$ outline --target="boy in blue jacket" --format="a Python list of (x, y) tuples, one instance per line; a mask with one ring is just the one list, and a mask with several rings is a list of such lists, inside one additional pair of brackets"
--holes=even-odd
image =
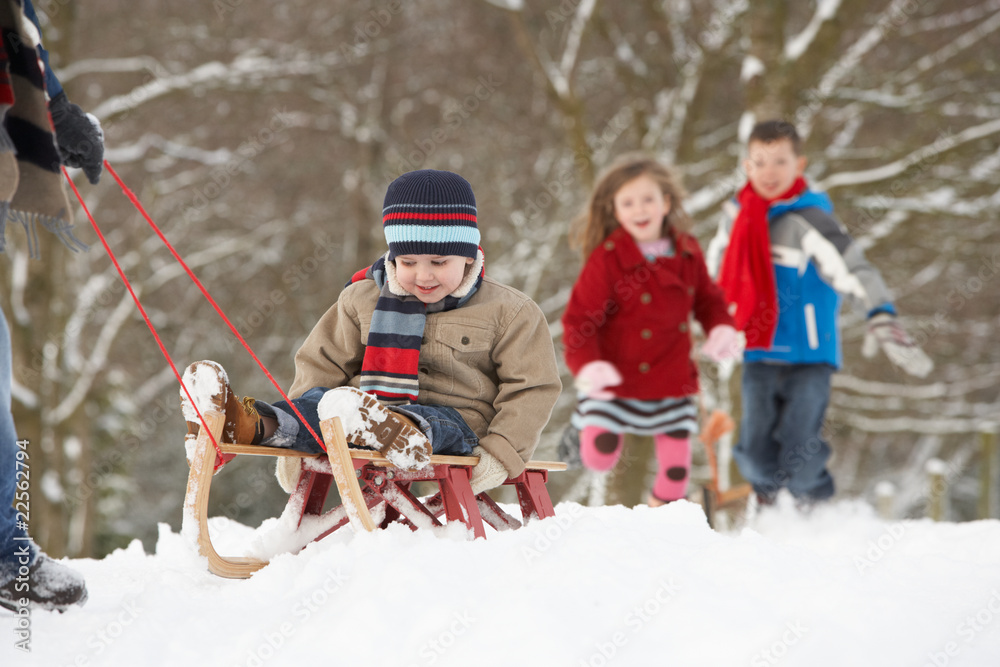
[(830, 392), (831, 375), (842, 365), (839, 318), (842, 294), (864, 307), (869, 317), (863, 353), (871, 358), (880, 346), (892, 362), (911, 375), (925, 377), (934, 365), (901, 327), (883, 279), (835, 216), (828, 195), (810, 190), (803, 177), (806, 161), (795, 126), (781, 120), (757, 123), (750, 134), (744, 166), (749, 180), (726, 215), (708, 249), (708, 263), (723, 289), (739, 329), (747, 335), (742, 384), (742, 421), (734, 457), (744, 477), (752, 484), (760, 504), (771, 504), (780, 488), (787, 488), (800, 504), (807, 505), (830, 498), (835, 486), (826, 464), (831, 451), (821, 432)]

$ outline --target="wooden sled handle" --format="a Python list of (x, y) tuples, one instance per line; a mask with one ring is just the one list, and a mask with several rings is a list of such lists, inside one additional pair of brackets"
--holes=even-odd
[(362, 530), (370, 532), (376, 530), (376, 525), (370, 513), (359, 484), (340, 418), (334, 417), (320, 422), (322, 434), (326, 445), (332, 475), (337, 487), (350, 523), (355, 531)]
[[(214, 547), (208, 529), (208, 503), (216, 458), (216, 451), (205, 428), (201, 428), (198, 434), (194, 453), (191, 460), (183, 514), (182, 533), (196, 540), (200, 554), (207, 558), (209, 570), (219, 576), (229, 578), (246, 578), (269, 563), (269, 561), (246, 557), (225, 557), (219, 554)], [(221, 412), (210, 410), (203, 413), (204, 420), (217, 442), (221, 441), (225, 416)]]

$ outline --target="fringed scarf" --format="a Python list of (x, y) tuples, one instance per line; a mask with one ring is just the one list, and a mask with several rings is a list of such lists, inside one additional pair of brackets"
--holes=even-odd
[(729, 243), (720, 271), (719, 282), (728, 303), (735, 305), (734, 319), (738, 329), (746, 333), (747, 349), (769, 349), (773, 342), (780, 313), (776, 290), (775, 270), (772, 261), (769, 228), (770, 221), (789, 211), (815, 207), (832, 212), (832, 205), (827, 195), (809, 190), (805, 180), (799, 177), (787, 191), (774, 199), (767, 200), (759, 196), (748, 183), (737, 196), (740, 209), (733, 225)]
[(72, 216), (60, 171), (60, 159), (46, 100), (44, 67), (40, 55), (39, 36), (34, 25), (25, 17), (21, 0), (0, 0), (0, 32), (3, 40), (0, 49), (0, 191), (0, 251), (4, 250), (6, 223), (12, 221), (19, 223), (26, 231), (29, 253), (33, 258), (39, 255), (37, 228), (38, 223), (54, 234), (70, 249), (77, 251), (88, 247), (72, 234)]
[(464, 280), (456, 290), (438, 302), (426, 305), (416, 297), (402, 289), (395, 277), (395, 264), (387, 261), (388, 253), (370, 266), (355, 273), (349, 284), (368, 279), (374, 280), (380, 291), (372, 319), (361, 370), (360, 389), (374, 395), (384, 404), (399, 404), (416, 402), (419, 394), (419, 357), (427, 313), (448, 311), (464, 305), (480, 287), (485, 274), (484, 252), (479, 248), (475, 262), (469, 266)]

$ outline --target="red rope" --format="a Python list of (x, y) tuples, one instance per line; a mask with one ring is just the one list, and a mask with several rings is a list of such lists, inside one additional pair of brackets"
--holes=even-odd
[(309, 424), (299, 410), (253, 351), (249, 345), (191, 269), (187, 265), (153, 220), (148, 214), (136, 196), (125, 184), (106, 159), (104, 165), (126, 195), (185, 271), (246, 350), (289, 406), (312, 437), (318, 442), (322, 449), (326, 451), (325, 443)]
[(65, 167), (61, 168), (79, 202), (91, 223), (102, 244), (112, 261), (118, 273), (156, 341), (162, 353), (168, 362), (174, 374), (195, 410), (201, 422), (209, 436), (218, 455), (223, 456), (220, 446), (213, 435), (196, 403), (191, 395), (159, 335), (133, 289), (131, 284), (110, 247), (106, 239), (82, 198)]
[[(125, 194), (158, 236), (212, 306), (280, 394), (312, 437), (318, 442), (322, 449), (327, 451), (323, 440), (308, 423), (305, 418), (270, 373), (199, 279), (181, 257), (146, 211), (136, 196), (121, 179), (106, 159), (103, 164)], [(157, 340), (161, 350), (174, 370), (186, 394), (191, 398), (170, 357), (133, 293), (133, 297)], [(87, 214), (110, 256), (115, 259), (88, 210)], [(131, 287), (120, 268), (119, 273), (132, 293)], [(82, 205), (82, 200), (74, 185), (73, 189)], [(217, 444), (215, 448), (221, 452)]]

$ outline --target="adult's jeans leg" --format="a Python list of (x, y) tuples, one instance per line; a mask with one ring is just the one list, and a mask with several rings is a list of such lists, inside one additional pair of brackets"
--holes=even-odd
[[(17, 437), (12, 412), (12, 360), (11, 341), (7, 324), (2, 311), (0, 311), (0, 586), (15, 577), (19, 564), (33, 564), (37, 556), (37, 547), (27, 539), (27, 529), (18, 526), (19, 517), (13, 505), (17, 486)], [(29, 554), (27, 563), (23, 563), (25, 548)], [(30, 458), (26, 462), (30, 471)]]

